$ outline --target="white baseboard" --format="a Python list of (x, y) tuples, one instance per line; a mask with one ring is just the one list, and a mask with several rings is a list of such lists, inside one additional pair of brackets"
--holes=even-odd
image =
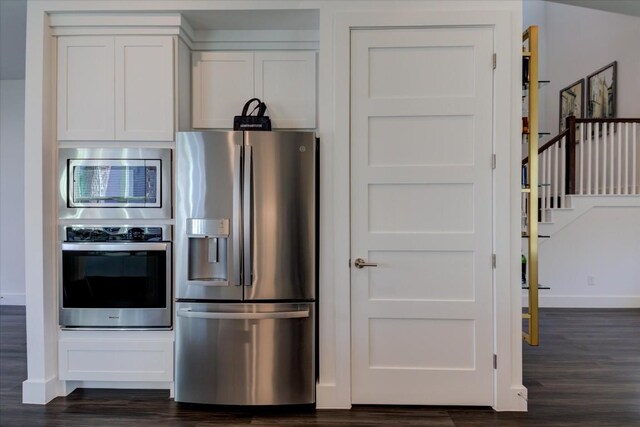
[(508, 396), (498, 400), (493, 409), (499, 412), (524, 412), (528, 411), (528, 391), (526, 387), (522, 386), (512, 386), (508, 394)]
[(173, 392), (174, 382), (146, 381), (141, 382), (139, 381), (65, 381), (67, 390), (68, 390), (67, 394), (77, 388), (89, 388), (112, 389), (164, 389), (169, 390), (171, 395)]
[[(563, 295), (553, 296), (555, 295), (542, 295), (542, 290), (539, 299), (539, 306), (542, 308), (640, 308), (640, 296), (585, 296)], [(527, 297), (523, 294), (522, 301), (523, 307), (527, 307)]]
[(24, 293), (2, 293), (0, 296), (0, 305), (9, 305), (26, 306), (26, 297)]
[(339, 393), (335, 384), (317, 384), (316, 389), (316, 409), (351, 409), (351, 403), (350, 399), (340, 398)]
[(63, 394), (64, 385), (60, 382), (56, 376), (45, 381), (31, 380), (28, 379), (23, 382), (23, 403), (28, 404), (38, 404), (43, 405)]

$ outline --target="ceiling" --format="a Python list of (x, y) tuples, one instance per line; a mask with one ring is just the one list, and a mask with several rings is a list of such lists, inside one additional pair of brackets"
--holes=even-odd
[[(185, 12), (186, 19), (197, 29), (252, 29), (257, 30), (271, 28), (276, 28), (287, 30), (318, 29), (318, 15), (316, 11), (306, 11), (296, 10), (295, 14), (287, 15), (288, 11), (260, 11), (250, 12), (249, 15), (237, 13), (239, 11), (211, 12), (213, 11)], [(26, 35), (26, 18), (27, 0), (0, 0), (0, 80), (24, 79)], [(640, 16), (640, 0), (546, 0), (559, 3), (590, 8), (636, 16)]]
[(640, 0), (546, 0), (552, 2), (595, 9), (611, 12), (636, 16), (640, 16)]

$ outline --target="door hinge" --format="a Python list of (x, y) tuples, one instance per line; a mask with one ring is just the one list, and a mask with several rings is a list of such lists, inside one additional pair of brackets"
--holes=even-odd
[(492, 168), (492, 169), (496, 169), (496, 168), (497, 161), (496, 154), (492, 154), (491, 164)]
[(497, 356), (495, 353), (493, 356), (493, 368), (496, 369), (497, 369)]
[(495, 268), (496, 268), (497, 265), (496, 254), (492, 254), (492, 267)]
[(493, 69), (496, 69), (497, 63), (497, 54), (495, 53), (493, 53), (493, 58), (492, 56), (493, 62)]

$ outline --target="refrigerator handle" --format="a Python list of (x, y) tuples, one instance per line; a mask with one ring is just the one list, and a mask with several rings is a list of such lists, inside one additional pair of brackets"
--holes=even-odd
[(240, 145), (234, 145), (233, 185), (233, 226), (232, 230), (233, 252), (232, 256), (233, 270), (233, 285), (238, 286), (242, 286), (241, 273), (241, 253), (242, 249), (241, 228), (242, 219), (241, 208), (241, 149)]
[(252, 232), (253, 210), (252, 201), (253, 203), (252, 172), (253, 165), (252, 162), (252, 146), (246, 144), (245, 149), (244, 167), (243, 188), (243, 247), (243, 263), (244, 269), (243, 284), (246, 286), (252, 286), (252, 262), (253, 236)]
[(239, 320), (281, 319), (308, 318), (310, 314), (309, 310), (270, 312), (251, 312), (247, 313), (239, 312), (195, 312), (190, 309), (181, 309), (177, 310), (177, 317), (197, 318), (204, 319), (216, 319)]

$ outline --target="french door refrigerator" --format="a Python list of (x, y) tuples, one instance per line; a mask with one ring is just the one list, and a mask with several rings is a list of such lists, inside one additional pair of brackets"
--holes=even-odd
[(183, 402), (234, 405), (272, 405), (313, 403), (315, 399), (316, 195), (316, 141), (314, 132), (277, 131), (265, 132), (206, 131), (178, 133), (176, 143), (176, 223), (175, 227), (176, 335), (176, 377), (175, 400)]

